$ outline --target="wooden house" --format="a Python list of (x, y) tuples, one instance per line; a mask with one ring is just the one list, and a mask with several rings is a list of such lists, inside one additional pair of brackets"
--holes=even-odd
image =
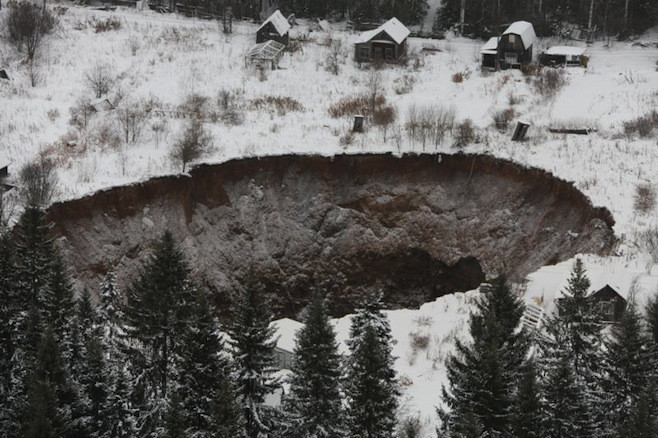
[(504, 32), (498, 41), (497, 54), (498, 67), (502, 69), (513, 68), (519, 68), (530, 63), (533, 57), (533, 45), (536, 39), (536, 35), (533, 27), (531, 23), (524, 21), (517, 21), (510, 25)]
[(256, 35), (256, 43), (263, 43), (272, 40), (287, 46), (289, 42), (289, 31), (291, 27), (289, 23), (279, 10), (276, 10), (270, 17), (265, 20), (257, 30)]
[(271, 322), (271, 325), (275, 330), (277, 336), (277, 342), (273, 352), (274, 357), (273, 363), (274, 367), (281, 369), (291, 369), (295, 359), (294, 351), (296, 343), (296, 334), (304, 325), (297, 321), (288, 318), (285, 318)]
[(586, 49), (581, 47), (565, 46), (553, 46), (542, 53), (539, 57), (540, 64), (547, 66), (575, 66), (586, 67), (589, 59), (586, 52)]
[(619, 322), (627, 306), (627, 300), (619, 293), (609, 285), (607, 283), (604, 287), (591, 294), (589, 298), (594, 301), (598, 311), (599, 311), (603, 322), (610, 323)]
[(496, 59), (498, 55), (498, 42), (501, 37), (491, 37), (482, 47), (480, 51), (481, 57), (481, 67), (484, 69), (496, 69)]
[(363, 32), (355, 45), (355, 60), (358, 62), (371, 62), (375, 61), (392, 62), (397, 62), (406, 55), (407, 47), (407, 39), (411, 32), (396, 18), (392, 18), (385, 23), (375, 29)]

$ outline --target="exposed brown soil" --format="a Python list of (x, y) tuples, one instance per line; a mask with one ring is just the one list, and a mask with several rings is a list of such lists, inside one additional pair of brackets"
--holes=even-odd
[(231, 298), (249, 269), (259, 273), (271, 290), (276, 314), (294, 316), (315, 289), (331, 292), (334, 315), (349, 312), (368, 288), (381, 287), (390, 306), (415, 306), (442, 294), (475, 288), (486, 277), (504, 271), (517, 280), (543, 265), (557, 262), (581, 252), (607, 253), (614, 242), (612, 215), (605, 209), (593, 207), (587, 198), (571, 184), (538, 169), (528, 169), (508, 161), (477, 155), (394, 155), (322, 156), (284, 156), (236, 160), (218, 165), (197, 167), (189, 176), (157, 178), (140, 184), (110, 189), (85, 198), (53, 205), (48, 213), (81, 285), (95, 289), (99, 276), (114, 266), (125, 287), (150, 251), (151, 244), (167, 228), (178, 238), (201, 282), (213, 291), (220, 314), (227, 315)]

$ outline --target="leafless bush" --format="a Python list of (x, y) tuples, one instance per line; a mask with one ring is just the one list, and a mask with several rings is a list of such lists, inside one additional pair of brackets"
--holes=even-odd
[(365, 84), (365, 93), (368, 99), (370, 107), (369, 113), (372, 114), (378, 106), (377, 103), (378, 98), (382, 95), (383, 91), (383, 81), (381, 73), (376, 70), (370, 71), (370, 73)]
[(258, 98), (251, 101), (251, 106), (253, 109), (260, 110), (262, 109), (274, 111), (279, 115), (282, 116), (291, 111), (303, 111), (303, 107), (300, 102), (292, 98), (285, 96), (267, 96)]
[(465, 71), (461, 71), (453, 74), (451, 78), (453, 83), (461, 83), (466, 79), (468, 78), (469, 74), (469, 73)]
[(132, 55), (132, 56), (136, 56), (141, 46), (141, 44), (140, 40), (138, 36), (133, 34), (134, 35), (130, 35), (126, 40), (126, 43)]
[(50, 33), (55, 24), (55, 20), (46, 8), (34, 3), (25, 0), (9, 2), (9, 11), (6, 21), (6, 27), (8, 30), (10, 40), (15, 44), (20, 52), (25, 48), (27, 56), (29, 60), (33, 59), (37, 50), (40, 46), (44, 36)]
[(53, 108), (47, 111), (47, 113), (49, 120), (53, 122), (59, 118), (60, 114), (59, 109), (57, 108)]
[(27, 205), (38, 207), (45, 207), (52, 199), (56, 193), (57, 179), (55, 165), (53, 161), (42, 157), (33, 162), (26, 164), (21, 170), (19, 176), (22, 192)]
[(423, 430), (423, 424), (419, 416), (415, 415), (417, 416), (407, 417), (403, 419), (399, 426), (397, 438), (420, 438)]
[(522, 98), (521, 98), (510, 92), (508, 95), (508, 102), (509, 106), (513, 106), (522, 102)]
[(244, 121), (244, 117), (242, 97), (238, 92), (234, 90), (222, 89), (218, 94), (217, 102), (221, 116), (223, 122), (230, 125), (240, 125)]
[(416, 82), (416, 77), (411, 74), (403, 74), (402, 76), (394, 80), (394, 91), (399, 95), (406, 94), (412, 91), (414, 86)]
[(429, 345), (429, 336), (425, 334), (421, 334), (413, 332), (414, 333), (410, 333), (410, 344), (411, 348), (415, 351), (422, 350), (426, 350)]
[(102, 149), (118, 150), (121, 146), (122, 139), (111, 124), (107, 122), (101, 122), (103, 123), (95, 124), (95, 128), (90, 136), (90, 140)]
[(354, 135), (352, 131), (348, 131), (339, 138), (339, 140), (340, 144), (344, 147), (346, 147), (352, 144), (354, 140)]
[(201, 120), (193, 117), (182, 135), (174, 144), (170, 155), (173, 162), (182, 165), (182, 172), (185, 172), (187, 164), (199, 158), (208, 153), (212, 143), (212, 139), (209, 133), (204, 130)]
[(112, 72), (112, 67), (107, 63), (97, 63), (85, 73), (85, 82), (89, 88), (93, 91), (96, 97), (99, 98), (108, 93), (115, 82), (115, 78)]
[(95, 112), (91, 105), (91, 101), (85, 97), (79, 97), (76, 101), (74, 105), (69, 110), (70, 115), (69, 124), (78, 128), (79, 129), (86, 129), (88, 125), (89, 121), (94, 113)]
[(108, 31), (117, 30), (121, 28), (121, 22), (117, 19), (113, 17), (109, 17), (105, 19), (98, 19), (94, 21), (93, 26), (96, 33), (106, 32)]
[(457, 148), (463, 148), (469, 144), (477, 142), (478, 137), (476, 129), (471, 120), (467, 118), (460, 123), (455, 127), (454, 140), (453, 146)]
[(629, 121), (624, 122), (624, 134), (629, 137), (637, 135), (641, 138), (646, 138), (651, 137), (655, 130), (658, 129), (658, 113), (654, 110), (652, 112)]
[(494, 125), (499, 131), (504, 132), (508, 129), (510, 123), (514, 118), (516, 113), (514, 109), (510, 107), (506, 109), (495, 111), (492, 116), (494, 123)]
[[(331, 117), (336, 118), (347, 116), (361, 115), (368, 116), (372, 115), (372, 96), (363, 95), (342, 98), (328, 109)], [(386, 98), (382, 95), (377, 95), (374, 103), (375, 109), (386, 104)]]
[(533, 77), (528, 78), (531, 82), (535, 90), (544, 97), (554, 97), (560, 89), (567, 83), (563, 72), (561, 69), (546, 68), (541, 68)]
[(342, 41), (340, 39), (330, 40), (329, 49), (325, 61), (325, 70), (333, 74), (334, 75), (338, 75), (340, 71), (340, 65), (344, 62), (345, 58)]
[(653, 186), (649, 184), (637, 184), (634, 199), (634, 210), (639, 213), (644, 214), (649, 213), (655, 208), (656, 204), (656, 192)]
[(641, 248), (646, 251), (651, 255), (653, 263), (658, 265), (658, 227), (654, 227), (635, 234), (635, 240)]
[(415, 141), (420, 141), (425, 149), (427, 141), (433, 141), (435, 146), (442, 144), (446, 133), (453, 129), (455, 118), (455, 112), (454, 108), (448, 108), (441, 106), (431, 106), (419, 107), (412, 105), (409, 109), (407, 116), (406, 126), (409, 137)]
[(383, 132), (383, 139), (385, 143), (387, 140), (387, 132), (390, 126), (395, 122), (397, 114), (395, 108), (389, 105), (385, 105), (380, 107), (375, 110), (372, 117), (372, 121), (374, 125), (379, 127)]
[(403, 65), (414, 71), (419, 71), (423, 68), (425, 64), (425, 60), (423, 56), (416, 50), (409, 50), (406, 56), (402, 58)]
[(115, 118), (119, 135), (126, 144), (134, 144), (139, 140), (141, 133), (149, 118), (150, 110), (148, 103), (142, 103), (142, 104), (127, 102), (115, 110)]
[(178, 110), (182, 112), (194, 113), (201, 117), (209, 110), (208, 106), (210, 99), (206, 96), (196, 93), (189, 93), (185, 98), (182, 103), (178, 105)]

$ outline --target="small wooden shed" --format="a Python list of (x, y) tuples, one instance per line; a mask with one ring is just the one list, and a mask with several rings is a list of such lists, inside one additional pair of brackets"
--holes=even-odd
[(540, 64), (547, 66), (576, 66), (587, 67), (588, 59), (589, 59), (586, 53), (586, 49), (582, 47), (564, 46), (553, 46), (542, 53), (539, 57)]
[(355, 60), (358, 62), (371, 62), (376, 61), (393, 62), (397, 62), (406, 55), (407, 48), (406, 44), (410, 31), (396, 18), (392, 18), (374, 30), (367, 31), (362, 33), (355, 45)]
[(518, 21), (511, 24), (503, 33), (498, 42), (497, 54), (500, 69), (515, 68), (520, 68), (521, 66), (529, 64), (532, 60), (533, 54), (533, 45), (536, 40), (536, 35), (532, 24), (525, 21)]
[(261, 68), (267, 66), (273, 70), (277, 68), (284, 51), (286, 45), (273, 40), (269, 40), (262, 43), (258, 43), (253, 46), (245, 56), (245, 64), (251, 63)]
[(601, 316), (603, 322), (609, 323), (613, 323), (621, 321), (622, 316), (627, 306), (627, 300), (623, 297), (613, 288), (607, 284), (604, 287), (595, 292), (590, 295), (590, 299), (593, 300)]
[(491, 37), (482, 47), (480, 51), (481, 57), (481, 67), (484, 69), (496, 69), (496, 59), (498, 52), (498, 42), (501, 37)]
[(275, 41), (287, 46), (289, 42), (289, 32), (291, 25), (278, 9), (270, 17), (265, 20), (257, 30), (256, 35), (256, 43), (263, 43), (269, 40)]

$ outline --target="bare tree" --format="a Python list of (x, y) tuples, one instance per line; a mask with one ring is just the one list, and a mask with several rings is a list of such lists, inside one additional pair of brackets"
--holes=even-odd
[(142, 131), (149, 118), (149, 113), (143, 105), (133, 104), (127, 103), (115, 111), (119, 133), (126, 144), (135, 143), (139, 140)]
[(366, 91), (370, 107), (370, 114), (374, 113), (377, 103), (377, 97), (382, 94), (383, 90), (383, 81), (380, 72), (376, 70), (372, 70), (369, 75), (365, 85)]
[(196, 118), (191, 119), (182, 136), (174, 144), (171, 153), (171, 157), (174, 162), (182, 165), (182, 172), (186, 172), (186, 167), (188, 163), (199, 158), (208, 153), (212, 143), (212, 138), (210, 134), (204, 130), (201, 119)]
[(57, 180), (57, 176), (54, 162), (50, 159), (41, 157), (35, 161), (27, 164), (21, 169), (19, 176), (22, 188), (22, 192), (25, 198), (26, 204), (30, 206), (43, 207), (47, 205), (52, 199), (56, 192)]
[(8, 30), (10, 40), (15, 44), (19, 51), (25, 49), (29, 60), (33, 59), (37, 50), (40, 46), (44, 36), (48, 34), (54, 26), (55, 20), (45, 7), (41, 7), (28, 1), (18, 1), (10, 3), (10, 9), (7, 18), (6, 26)]
[(115, 79), (111, 71), (111, 65), (104, 63), (96, 63), (92, 68), (85, 73), (85, 82), (95, 94), (96, 97), (99, 98), (109, 92), (115, 81)]

